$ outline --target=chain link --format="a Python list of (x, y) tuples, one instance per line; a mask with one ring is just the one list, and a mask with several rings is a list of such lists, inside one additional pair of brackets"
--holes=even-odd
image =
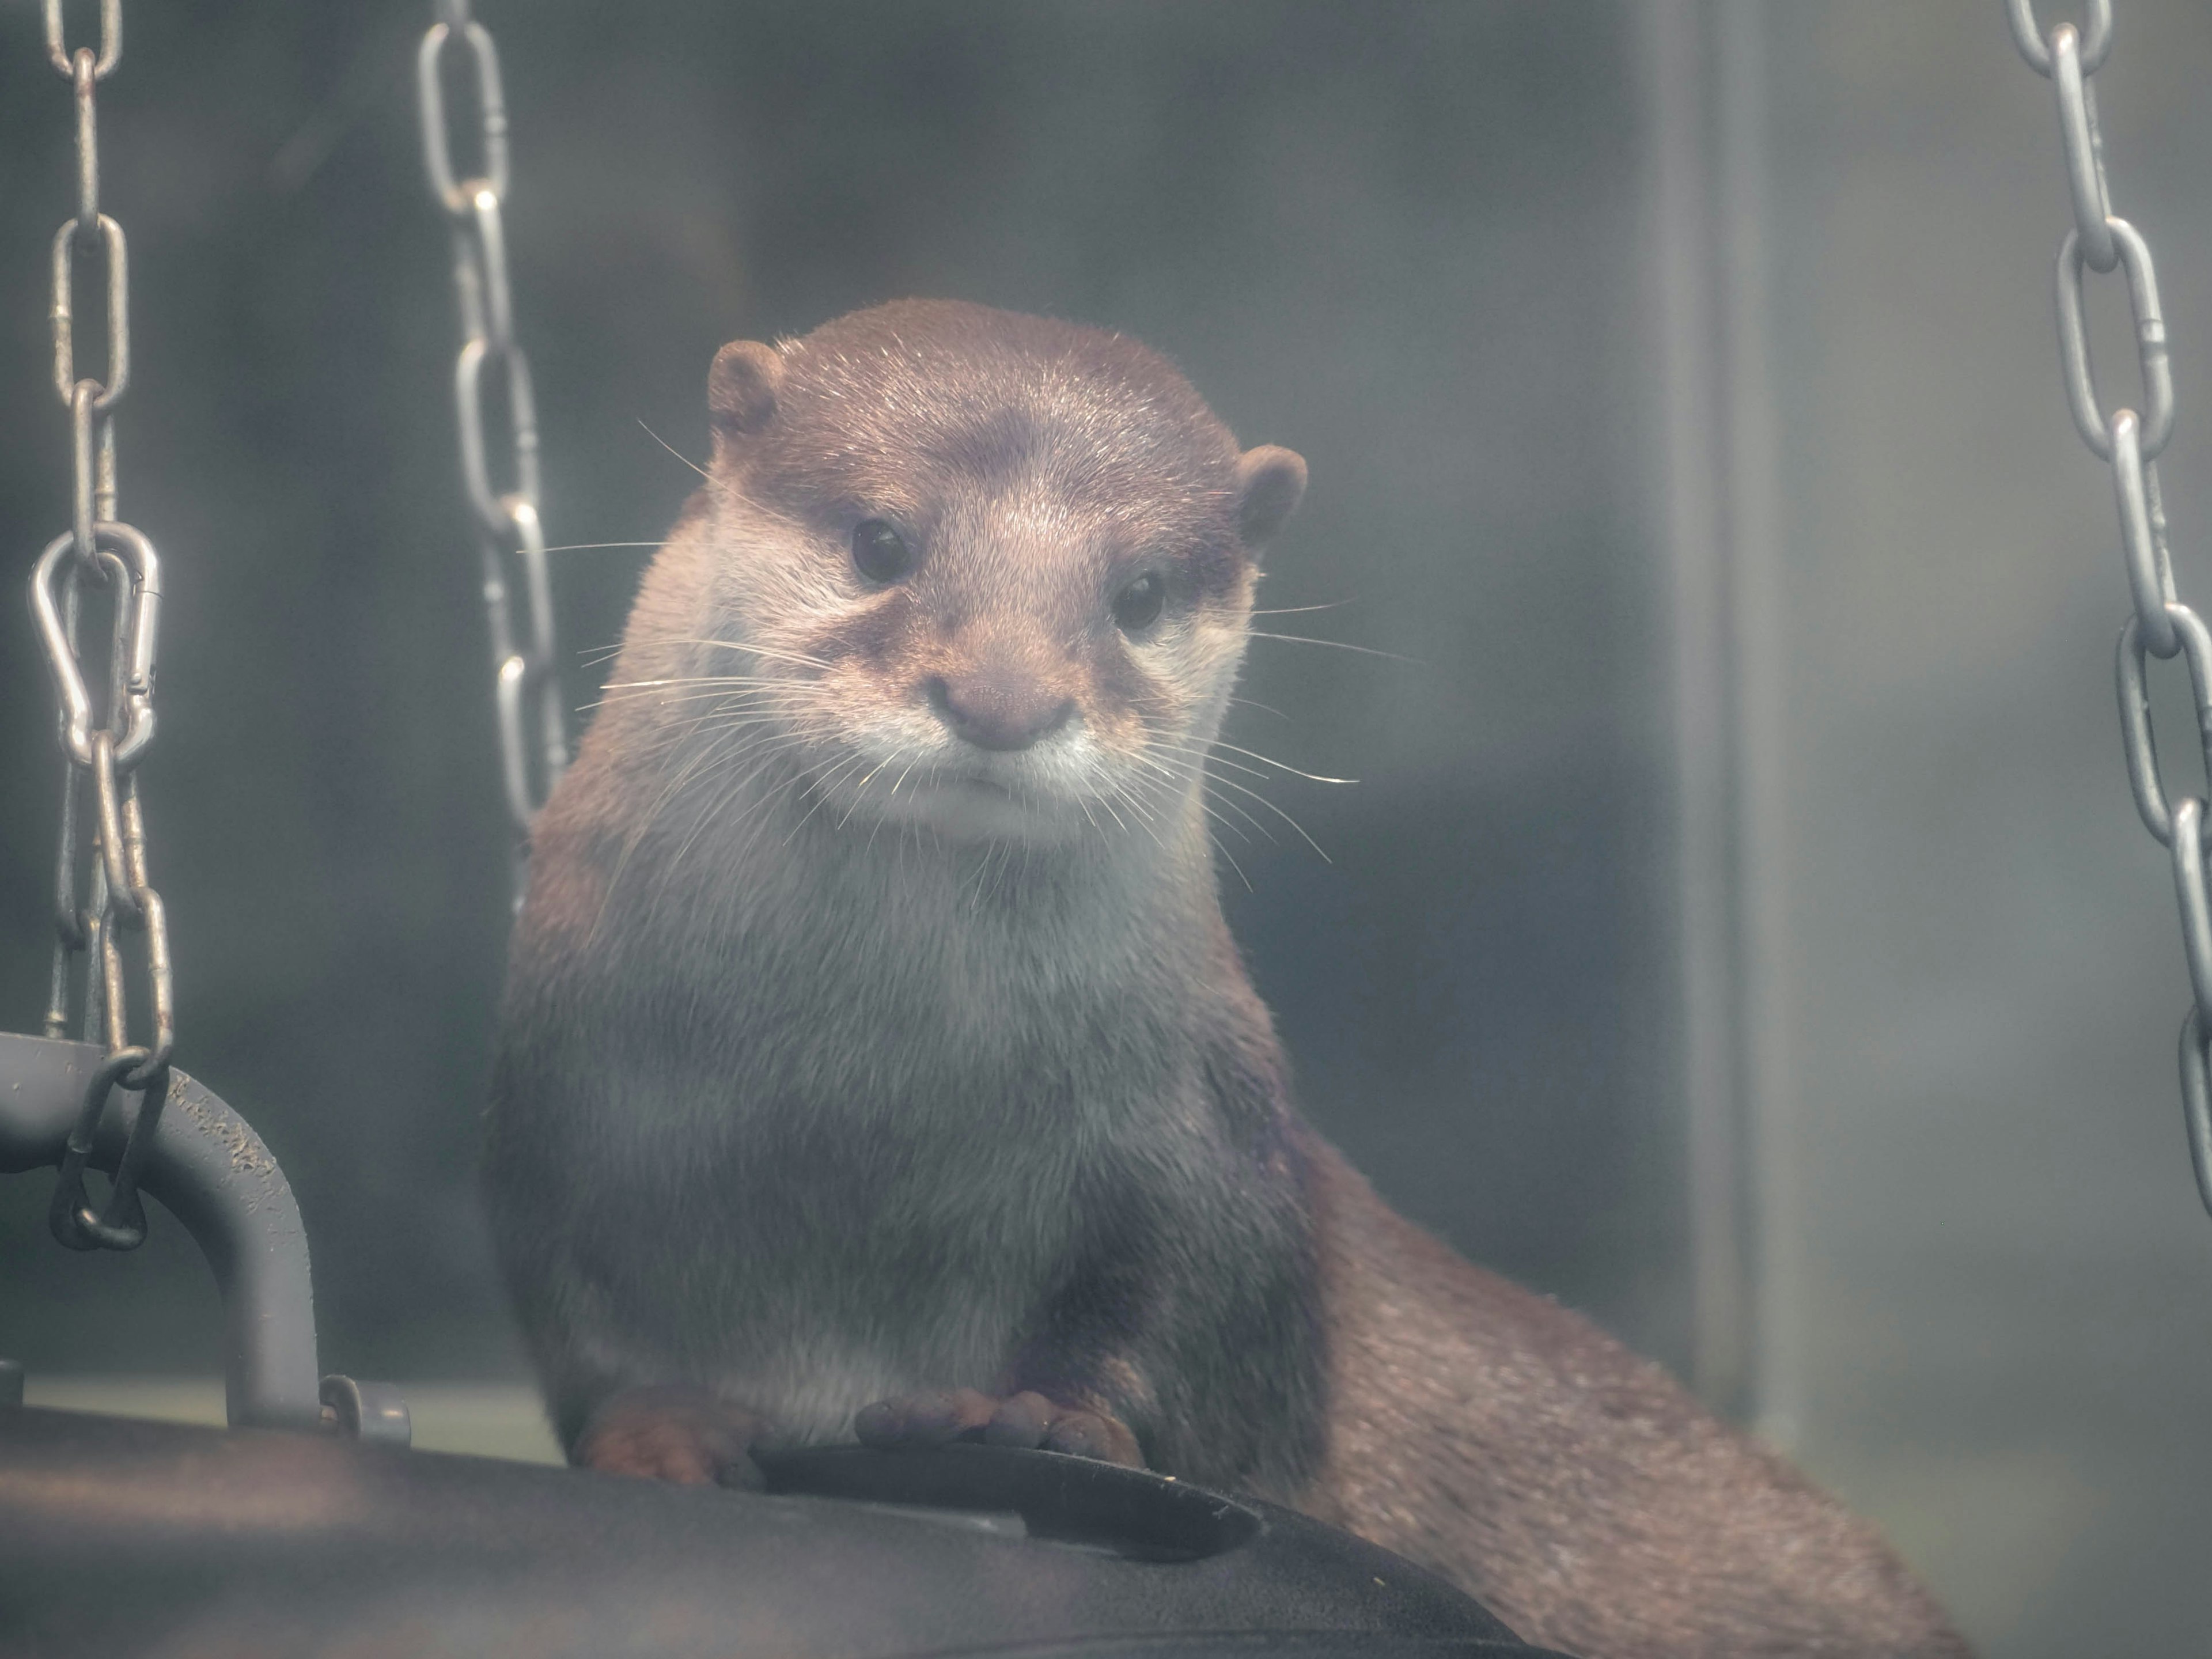
[[(454, 386), (462, 477), (479, 542), (492, 649), (503, 788), (517, 835), (523, 839), (568, 761), (567, 730), (559, 700), (555, 629), (540, 507), (538, 442), (533, 391), (527, 360), (514, 335), (502, 212), (509, 177), (507, 130), (497, 52), (489, 33), (471, 17), (467, 0), (437, 0), (434, 21), (418, 50), (417, 80), (426, 169), (432, 193), (452, 225), (456, 289), (464, 341), (456, 362)], [(465, 53), (472, 73), (477, 110), (478, 172), (465, 174), (457, 163), (442, 76), (448, 46)], [(486, 372), (505, 394), (507, 487), (495, 481), (487, 434)], [(518, 629), (515, 594), (520, 588), (521, 617)]]
[[(73, 88), (76, 155), (76, 211), (58, 229), (52, 246), (50, 316), (56, 390), (69, 415), (71, 463), (70, 528), (48, 544), (34, 567), (30, 593), (38, 635), (58, 695), (58, 736), (64, 759), (54, 907), (56, 939), (45, 1031), (53, 1038), (68, 1035), (77, 955), (88, 955), (82, 1013), (84, 1037), (106, 1048), (69, 1139), (49, 1220), (56, 1237), (72, 1249), (135, 1249), (146, 1232), (137, 1183), (167, 1095), (174, 1042), (173, 981), (163, 902), (150, 883), (136, 770), (155, 738), (155, 668), (161, 582), (158, 556), (149, 538), (118, 518), (114, 410), (128, 389), (131, 364), (127, 245), (120, 223), (100, 210), (96, 88), (120, 61), (123, 40), (120, 0), (100, 0), (99, 46), (68, 46), (62, 0), (42, 0), (47, 58)], [(79, 252), (100, 256), (105, 273), (107, 360), (105, 380), (80, 377), (76, 357), (72, 290)], [(119, 1088), (142, 1097), (106, 1203), (95, 1207), (86, 1194), (85, 1168), (112, 1094)], [(88, 586), (112, 599), (105, 696), (96, 696), (79, 651), (81, 612)], [(144, 1043), (131, 1042), (121, 933), (143, 936), (152, 1036)], [(88, 896), (80, 899), (79, 862), (88, 860)], [(94, 807), (88, 827), (82, 806), (88, 780)]]
[[(2212, 629), (2177, 597), (2155, 460), (2170, 442), (2175, 415), (2173, 381), (2153, 256), (2141, 233), (2112, 211), (2094, 82), (2112, 47), (2112, 0), (2087, 0), (2084, 24), (2063, 21), (2039, 32), (2031, 0), (2005, 0), (2014, 43), (2030, 66), (2052, 82), (2057, 98), (2063, 162), (2074, 223), (2063, 241), (2056, 265), (2056, 308), (2062, 377), (2069, 413), (2087, 447), (2112, 468), (2123, 562), (2134, 610), (2117, 642), (2116, 682), (2130, 786), (2141, 821), (2171, 856), (2192, 1001), (2181, 1033), (2179, 1072), (2186, 1133), (2200, 1198), (2212, 1210), (2212, 893), (2208, 893), (2204, 796), (2170, 796), (2156, 756), (2148, 688), (2149, 659), (2184, 658), (2190, 678), (2200, 748), (2212, 781)], [(2134, 325), (2144, 407), (2106, 410), (2098, 391), (2088, 344), (2084, 273), (2117, 270), (2124, 276)]]

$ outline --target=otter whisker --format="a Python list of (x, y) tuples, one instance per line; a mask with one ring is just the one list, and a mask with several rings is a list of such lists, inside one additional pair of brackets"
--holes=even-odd
[(1259, 769), (1212, 752), (1208, 746), (1176, 744), (1177, 750), (1194, 756), (1201, 764), (1215, 763), (1239, 772), (1248, 776), (1266, 781), (1272, 781), (1273, 775)]
[[(790, 726), (801, 711), (790, 708), (754, 708), (714, 696), (701, 696), (697, 699), (672, 699), (667, 703), (653, 703), (657, 710), (665, 710), (666, 737), (680, 738), (749, 726)], [(696, 708), (679, 708), (678, 702), (696, 702)]]
[(795, 717), (804, 712), (804, 705), (794, 702), (781, 707), (765, 707), (746, 696), (719, 693), (711, 696), (651, 700), (653, 708), (672, 710), (679, 704), (698, 703), (705, 705), (695, 711), (676, 715), (667, 722), (667, 736), (679, 740), (708, 731), (757, 726), (790, 726)]
[[(1202, 746), (1187, 744), (1182, 740), (1155, 734), (1150, 740), (1150, 746), (1135, 756), (1137, 763), (1163, 775), (1181, 781), (1187, 781), (1199, 771), (1200, 766), (1188, 763), (1188, 756), (1194, 754), (1202, 763), (1205, 750)], [(1153, 748), (1164, 749), (1173, 760), (1150, 750)]]
[(1250, 798), (1283, 820), (1325, 862), (1334, 862), (1316, 840), (1286, 811), (1267, 798), (1231, 780), (1216, 778), (1212, 781), (1214, 785), (1236, 791)]
[(1249, 637), (1318, 646), (1387, 659), (1415, 665), (1426, 665), (1419, 659), (1399, 653), (1341, 641), (1335, 641), (1304, 636), (1292, 636), (1256, 630), (1248, 630)]
[(1358, 783), (1359, 780), (1329, 776), (1310, 773), (1265, 755), (1216, 738), (1212, 747), (1217, 750), (1225, 749), (1237, 754), (1246, 756), (1284, 772), (1313, 782), (1334, 785), (1350, 785)]
[(1245, 829), (1232, 822), (1211, 802), (1200, 799), (1201, 811), (1224, 829), (1235, 834), (1249, 846), (1252, 844), (1252, 836)]
[(623, 837), (622, 848), (606, 882), (600, 909), (593, 926), (594, 936), (632, 856), (688, 779), (708, 761), (715, 757), (721, 744), (719, 739), (707, 744), (678, 772)]
[(709, 476), (706, 470), (684, 456), (650, 428), (641, 417), (637, 417), (637, 424), (664, 449), (696, 473), (703, 479)]
[[(643, 817), (629, 843), (633, 847), (648, 832), (668, 805), (675, 800), (693, 776), (722, 757), (732, 744), (732, 738), (718, 735), (704, 744), (677, 769), (647, 812)], [(742, 739), (735, 745), (743, 748)]]
[(1236, 770), (1249, 776), (1266, 778), (1271, 775), (1218, 753), (1224, 749), (1235, 754), (1249, 756), (1282, 772), (1313, 782), (1336, 785), (1352, 785), (1359, 782), (1355, 779), (1339, 778), (1312, 774), (1255, 751), (1217, 739), (1207, 744), (1188, 739), (1159, 738), (1158, 744), (1178, 752), (1200, 755), (1209, 761)]
[(1273, 775), (1215, 752), (1213, 745), (1183, 738), (1160, 737), (1154, 739), (1155, 745), (1183, 758), (1196, 772), (1211, 764), (1221, 766), (1262, 781), (1273, 781)]
[[(647, 702), (657, 707), (673, 707), (686, 703), (706, 702), (733, 703), (740, 701), (729, 695), (732, 692), (760, 692), (771, 689), (765, 687), (724, 686), (682, 696), (666, 695), (663, 688), (643, 684), (615, 688), (622, 695), (604, 696), (595, 702), (579, 706), (580, 714), (620, 702)], [(669, 682), (665, 690), (672, 690), (687, 683)]]
[[(915, 758), (909, 759), (885, 793), (888, 798), (895, 798), (900, 787), (919, 762), (921, 756), (926, 750), (917, 751)], [(871, 850), (886, 820), (884, 816), (878, 815), (870, 834), (867, 845)], [(903, 836), (902, 833), (901, 842), (902, 847)]]
[(787, 686), (794, 684), (788, 677), (755, 675), (751, 676), (690, 676), (623, 682), (607, 682), (602, 690), (645, 689), (700, 685), (713, 686)]
[(1113, 819), (1124, 834), (1128, 833), (1128, 825), (1114, 806), (1109, 795), (1101, 795), (1095, 798), (1097, 803)]
[(841, 760), (812, 778), (814, 799), (786, 837), (784, 843), (787, 848), (828, 799), (830, 787), (834, 781), (865, 763), (866, 757), (854, 756)]
[(712, 708), (672, 722), (662, 738), (662, 748), (672, 749), (726, 733), (763, 732), (773, 734), (785, 732), (787, 723), (781, 717), (761, 714), (747, 714), (731, 718), (732, 710)]
[[(732, 822), (732, 828), (744, 828), (765, 819), (770, 808), (779, 797), (794, 793), (808, 780), (804, 767), (785, 767), (775, 782), (755, 798)], [(760, 776), (781, 763), (785, 754), (801, 745), (794, 744), (771, 746), (738, 787), (749, 788)]]
[(1158, 815), (1147, 807), (1130, 791), (1126, 784), (1116, 783), (1101, 798), (1103, 802), (1118, 801), (1146, 826), (1157, 826)]
[(848, 806), (837, 826), (842, 831), (860, 804), (868, 786), (874, 779), (898, 757), (899, 750), (894, 750), (892, 754), (881, 761), (854, 786), (854, 798)]
[(833, 666), (830, 662), (808, 654), (750, 642), (715, 638), (680, 638), (670, 637), (655, 641), (658, 644), (693, 646), (744, 652), (772, 659), (826, 670)]
[(754, 764), (741, 775), (727, 777), (708, 803), (702, 805), (692, 831), (678, 852), (678, 858), (685, 854), (711, 823), (728, 831), (743, 830), (763, 816), (775, 799), (794, 787), (801, 775), (792, 769), (769, 788), (753, 797), (732, 819), (723, 817), (729, 803), (740, 799), (787, 752), (804, 746), (805, 739), (795, 733), (764, 742), (754, 738), (738, 746), (738, 754), (750, 756)]
[[(980, 906), (988, 887), (992, 861), (1003, 852), (1003, 843), (993, 840), (985, 845), (975, 866), (972, 891), (969, 895), (969, 905), (971, 912)], [(963, 879), (963, 887), (968, 885)]]
[[(702, 803), (695, 811), (691, 827), (670, 856), (669, 862), (671, 869), (680, 867), (710, 823), (719, 818), (725, 805), (742, 785), (726, 775), (720, 779), (709, 800)], [(763, 762), (744, 775), (747, 781), (757, 773)]]
[(1202, 813), (1212, 813), (1202, 794), (1192, 794), (1185, 788), (1194, 775), (1176, 769), (1154, 757), (1140, 755), (1135, 757), (1144, 771), (1114, 786), (1116, 796), (1143, 818), (1157, 843), (1183, 818), (1182, 814), (1170, 810), (1186, 800), (1194, 801)]
[(1256, 892), (1248, 875), (1244, 872), (1237, 860), (1218, 837), (1209, 835), (1209, 842), (1228, 864), (1249, 892)]
[(1194, 781), (1200, 782), (1201, 796), (1206, 781), (1201, 766), (1187, 764), (1176, 765), (1155, 756), (1139, 756), (1139, 761), (1152, 776), (1146, 781), (1155, 784), (1164, 797), (1171, 790), (1180, 793), (1187, 792), (1189, 785)]
[(1212, 800), (1242, 818), (1255, 832), (1271, 843), (1276, 842), (1277, 838), (1268, 828), (1237, 802), (1222, 796), (1211, 796), (1212, 780), (1205, 787)]
[(791, 722), (783, 717), (712, 707), (668, 720), (662, 746), (672, 750), (685, 750), (696, 742), (726, 732), (752, 732), (770, 735), (791, 731)]

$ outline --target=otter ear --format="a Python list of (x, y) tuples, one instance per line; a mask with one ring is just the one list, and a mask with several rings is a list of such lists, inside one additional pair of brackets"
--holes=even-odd
[(716, 355), (709, 375), (708, 405), (717, 445), (757, 433), (773, 417), (782, 368), (781, 358), (773, 347), (759, 342), (740, 340), (726, 344)]
[(1287, 520), (1301, 500), (1307, 481), (1307, 466), (1299, 454), (1278, 446), (1262, 445), (1244, 452), (1238, 461), (1238, 514), (1241, 535), (1248, 548), (1255, 548), (1270, 539)]

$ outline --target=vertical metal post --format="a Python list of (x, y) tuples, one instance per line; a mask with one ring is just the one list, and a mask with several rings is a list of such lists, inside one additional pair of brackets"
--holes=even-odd
[(1785, 1448), (1796, 1444), (1807, 1417), (1807, 1277), (1796, 1128), (1800, 1104), (1790, 1011), (1797, 1006), (1790, 986), (1790, 847), (1784, 788), (1789, 757), (1778, 411), (1772, 378), (1766, 0), (1717, 0), (1716, 106), (1723, 258), (1722, 261), (1731, 639), (1735, 678), (1731, 711), (1737, 761), (1733, 804), (1735, 842), (1741, 1099), (1747, 1140), (1746, 1237), (1749, 1253), (1751, 1340), (1747, 1348), (1748, 1416), (1767, 1439)]
[(1774, 976), (1780, 966), (1776, 784), (1781, 681), (1776, 653), (1772, 414), (1767, 385), (1762, 15), (1757, 0), (1644, 0), (1637, 20), (1649, 100), (1651, 308), (1656, 329), (1667, 606), (1679, 1080), (1684, 1103), (1692, 1267), (1692, 1383), (1714, 1409), (1787, 1438), (1796, 1419), (1798, 1349), (1790, 1334), (1798, 1286), (1779, 1221), (1787, 1217), (1789, 1066)]

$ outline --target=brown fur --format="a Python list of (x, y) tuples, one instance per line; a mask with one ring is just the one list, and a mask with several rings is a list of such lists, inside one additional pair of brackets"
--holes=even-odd
[(1712, 1419), (1675, 1382), (1570, 1311), (1471, 1266), (1389, 1209), (1334, 1151), (1322, 1149), (1311, 1166), (1332, 1360), (1329, 1450), (1304, 1508), (1457, 1580), (1522, 1635), (1575, 1653), (1617, 1659), (1695, 1654), (1832, 1659), (1875, 1655), (1965, 1655), (1934, 1605), (1869, 1528), (1812, 1490), (1790, 1468)]
[[(1171, 366), (1121, 337), (971, 307), (908, 301), (837, 320), (800, 341), (726, 347), (710, 378), (714, 465), (644, 582), (605, 707), (537, 829), (529, 900), (517, 930), (489, 1122), (487, 1190), (503, 1261), (562, 1432), (579, 1462), (677, 1480), (744, 1480), (763, 1437), (927, 1443), (960, 1434), (1116, 1459), (1297, 1504), (1437, 1569), (1535, 1639), (1600, 1659), (1960, 1655), (1940, 1614), (1871, 1533), (1583, 1320), (1471, 1267), (1391, 1212), (1295, 1115), (1285, 1059), (1219, 914), (1199, 778), (1244, 647), (1260, 546), (1295, 507), (1306, 474), (1294, 454), (1238, 445)], [(857, 551), (873, 524), (896, 525), (911, 568), (870, 577)], [(1154, 576), (1165, 596), (1157, 623), (1127, 623), (1121, 598)]]

